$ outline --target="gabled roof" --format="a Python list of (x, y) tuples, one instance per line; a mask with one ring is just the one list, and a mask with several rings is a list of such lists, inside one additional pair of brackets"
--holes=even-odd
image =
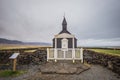
[(59, 34), (65, 33), (72, 34), (70, 32), (66, 30), (62, 30)]
[(75, 38), (75, 36), (71, 34), (66, 33), (62, 33), (54, 36), (56, 37), (54, 38)]

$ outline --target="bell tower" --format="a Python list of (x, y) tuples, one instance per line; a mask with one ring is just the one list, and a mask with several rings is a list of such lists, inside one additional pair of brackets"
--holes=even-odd
[(64, 18), (62, 24), (62, 30), (67, 30), (67, 23), (65, 17)]
[(58, 34), (66, 33), (71, 34), (67, 29), (67, 22), (65, 17), (63, 18), (62, 27), (62, 31)]

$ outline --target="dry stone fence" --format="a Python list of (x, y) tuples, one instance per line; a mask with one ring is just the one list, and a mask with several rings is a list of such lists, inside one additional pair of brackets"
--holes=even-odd
[[(120, 76), (120, 57), (116, 56), (107, 55), (105, 54), (97, 53), (93, 51), (88, 50), (84, 50), (84, 61), (85, 61), (90, 64), (99, 64), (106, 67), (119, 74)], [(17, 61), (17, 65), (27, 65), (31, 64), (34, 65), (38, 65), (44, 63), (46, 63), (47, 59), (46, 61), (47, 57), (47, 53), (46, 50), (42, 50), (38, 49), (33, 53), (26, 53), (24, 52), (20, 53), (20, 54)], [(9, 59), (9, 57), (14, 53), (10, 52), (4, 53), (6, 52), (2, 53), (0, 53), (0, 70), (3, 69), (1, 70), (8, 69), (12, 69), (12, 64), (10, 63), (12, 63)]]
[[(33, 53), (26, 53), (24, 52), (20, 53), (20, 54), (17, 59), (17, 65), (27, 65), (31, 64), (35, 65), (45, 63), (47, 60), (46, 61), (47, 57), (46, 59), (47, 55), (46, 57), (47, 53), (46, 50), (37, 50)], [(3, 52), (5, 53), (0, 53), (0, 70), (12, 69), (12, 60), (9, 59), (9, 57), (14, 53), (12, 52), (6, 52), (8, 53)]]
[(24, 53), (19, 56), (18, 60), (18, 64), (22, 65), (25, 64), (40, 64), (47, 61), (46, 60), (47, 58), (46, 57), (47, 53), (46, 55), (46, 50), (37, 50), (36, 52), (32, 53)]
[(9, 57), (13, 54), (11, 53), (0, 53), (0, 70), (4, 70), (7, 69), (12, 68), (10, 64), (11, 62), (9, 59)]
[(84, 50), (84, 61), (88, 62), (86, 63), (95, 64), (99, 64), (106, 67), (115, 72), (119, 74), (120, 76), (120, 57), (116, 56), (109, 55), (105, 54), (98, 53), (93, 51), (88, 50)]

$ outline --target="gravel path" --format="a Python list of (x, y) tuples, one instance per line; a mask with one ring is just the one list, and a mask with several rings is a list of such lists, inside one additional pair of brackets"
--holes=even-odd
[(101, 66), (97, 65), (92, 65), (91, 69), (88, 70), (88, 71), (81, 73), (77, 79), (75, 80), (120, 80), (119, 76), (111, 71)]
[(99, 65), (92, 65), (90, 69), (86, 70), (86, 71), (79, 74), (72, 74), (74, 75), (70, 74), (41, 74), (39, 68), (41, 66), (32, 66), (32, 68), (30, 68), (29, 73), (22, 76), (21, 76), (14, 78), (8, 78), (10, 79), (6, 78), (2, 79), (4, 78), (0, 78), (0, 80), (120, 80), (120, 76), (115, 73), (114, 73), (110, 70), (106, 69), (106, 68)]
[(114, 73), (111, 71), (101, 66), (97, 65), (93, 65), (90, 67), (92, 68), (78, 75), (77, 74), (71, 75), (56, 74), (40, 74), (39, 72), (33, 76), (29, 79), (26, 80), (120, 80), (120, 76), (119, 76), (115, 73)]

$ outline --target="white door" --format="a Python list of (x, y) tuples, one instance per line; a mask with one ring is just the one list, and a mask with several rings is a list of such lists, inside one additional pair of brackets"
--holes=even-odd
[(62, 38), (62, 48), (68, 48), (68, 41), (65, 37), (63, 40)]

